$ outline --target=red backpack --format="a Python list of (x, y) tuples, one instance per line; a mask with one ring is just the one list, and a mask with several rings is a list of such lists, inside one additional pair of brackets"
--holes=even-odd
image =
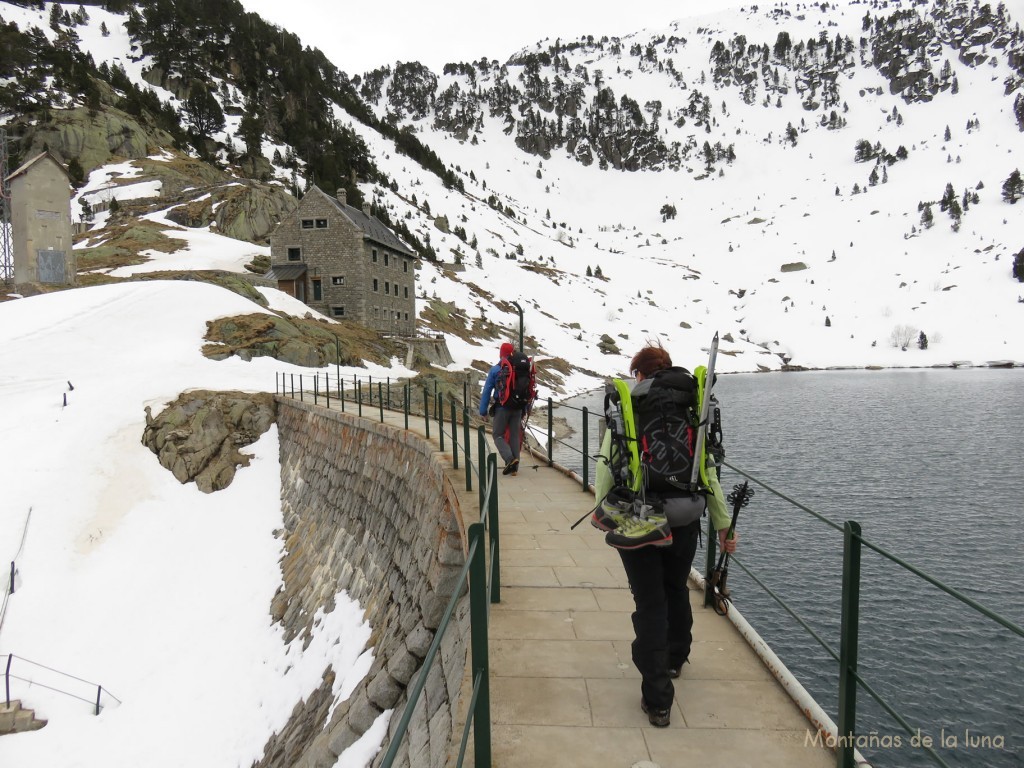
[(516, 350), (500, 361), (500, 368), (495, 389), (495, 396), (499, 405), (510, 408), (519, 409), (525, 408), (537, 397), (535, 378), (535, 367), (532, 360), (520, 351)]

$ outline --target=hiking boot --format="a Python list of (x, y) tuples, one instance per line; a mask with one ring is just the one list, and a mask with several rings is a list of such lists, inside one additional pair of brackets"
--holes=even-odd
[(650, 708), (645, 700), (641, 699), (641, 708), (644, 713), (648, 715), (648, 719), (650, 724), (656, 727), (662, 728), (670, 726), (670, 709), (666, 709), (662, 710)]
[(644, 518), (633, 516), (624, 516), (618, 521), (618, 527), (606, 534), (606, 544), (619, 549), (634, 549), (649, 545), (660, 546), (667, 546), (672, 544), (672, 532), (665, 517), (659, 516)]
[(591, 517), (591, 525), (601, 531), (608, 532), (615, 530), (618, 525), (613, 516), (609, 514), (599, 506), (593, 510)]
[(518, 459), (513, 458), (511, 461), (506, 464), (503, 470), (502, 474), (507, 476), (509, 475), (513, 476), (517, 475), (519, 463)]
[(590, 523), (595, 527), (606, 532), (616, 530), (627, 517), (632, 515), (633, 494), (625, 489), (619, 488), (613, 488), (598, 503), (593, 511)]

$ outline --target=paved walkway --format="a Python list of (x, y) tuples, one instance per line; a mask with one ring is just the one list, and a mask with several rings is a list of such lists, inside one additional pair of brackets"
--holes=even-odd
[[(525, 455), (518, 477), (499, 477), (502, 602), (491, 606), (490, 642), (493, 768), (605, 768), (713, 766), (726, 768), (827, 768), (836, 764), (832, 751), (805, 744), (814, 729), (728, 620), (701, 606), (701, 593), (691, 588), (694, 611), (694, 646), (676, 687), (671, 726), (660, 729), (650, 726), (640, 707), (640, 677), (630, 659), (632, 598), (617, 552), (605, 544), (602, 534), (585, 521), (572, 531), (569, 527), (593, 505), (593, 498), (574, 479)], [(454, 487), (465, 493), (464, 464), (450, 473)], [(478, 510), (476, 483), (472, 492), (464, 496), (465, 510)], [(423, 418), (411, 419), (410, 428), (423, 433)], [(386, 421), (405, 426), (401, 416), (386, 413)], [(364, 416), (379, 419), (379, 412), (364, 409)], [(472, 767), (472, 743), (465, 764)], [(451, 458), (437, 455), (450, 468)], [(430, 431), (436, 442), (436, 422)]]

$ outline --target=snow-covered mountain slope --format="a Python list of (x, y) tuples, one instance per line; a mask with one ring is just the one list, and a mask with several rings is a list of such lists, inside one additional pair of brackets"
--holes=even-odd
[[(716, 330), (723, 336), (722, 371), (754, 371), (796, 366), (922, 366), (1024, 359), (1018, 332), (1024, 288), (1011, 276), (1013, 257), (1024, 245), (1020, 208), (1002, 200), (1001, 187), (1017, 164), (1021, 36), (1003, 6), (983, 12), (966, 4), (786, 4), (695, 17), (617, 38), (545, 41), (511, 59), (450, 65), (440, 74), (413, 63), (367, 73), (355, 81), (378, 116), (406, 127), (461, 175), (465, 192), (446, 186), (380, 134), (336, 106), (335, 117), (362, 137), (384, 179), (360, 184), (363, 194), (437, 254), (418, 271), (419, 319), (447, 333), (458, 368), (493, 359), (497, 341), (517, 334), (519, 318), (512, 301), (523, 306), (528, 351), (565, 361), (568, 371), (556, 389), (567, 392), (593, 387), (601, 377), (625, 370), (629, 356), (648, 339), (660, 339), (683, 363), (695, 365)], [(96, 62), (131, 59), (118, 38), (81, 33)], [(44, 12), (0, 4), (0, 15), (45, 26)], [(962, 213), (956, 219), (939, 208), (948, 185)], [(115, 27), (119, 17), (96, 9), (88, 24)], [(229, 119), (219, 141), (238, 144), (237, 120)], [(141, 87), (145, 56), (126, 70)], [(200, 265), (205, 251), (193, 243), (187, 262)], [(933, 225), (923, 225), (923, 204), (930, 204)], [(290, 173), (278, 168), (281, 183), (291, 184)], [(264, 142), (268, 159), (281, 147)]]

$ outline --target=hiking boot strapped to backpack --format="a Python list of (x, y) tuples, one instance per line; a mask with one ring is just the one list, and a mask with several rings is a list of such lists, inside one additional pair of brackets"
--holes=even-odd
[[(591, 524), (606, 532), (606, 544), (621, 549), (631, 549), (647, 545), (666, 546), (672, 543), (671, 527), (664, 511), (666, 500), (686, 496), (694, 500), (711, 492), (705, 460), (705, 442), (708, 435), (720, 435), (720, 428), (708, 429), (708, 418), (717, 411), (710, 408), (710, 392), (717, 347), (716, 335), (707, 367), (699, 366), (693, 374), (683, 368), (675, 367), (656, 372), (632, 392), (625, 381), (616, 378), (606, 389), (605, 404), (606, 425), (611, 435), (611, 457), (600, 457), (608, 462), (613, 478), (613, 489), (593, 509)], [(702, 513), (705, 505), (694, 503), (695, 521)]]

